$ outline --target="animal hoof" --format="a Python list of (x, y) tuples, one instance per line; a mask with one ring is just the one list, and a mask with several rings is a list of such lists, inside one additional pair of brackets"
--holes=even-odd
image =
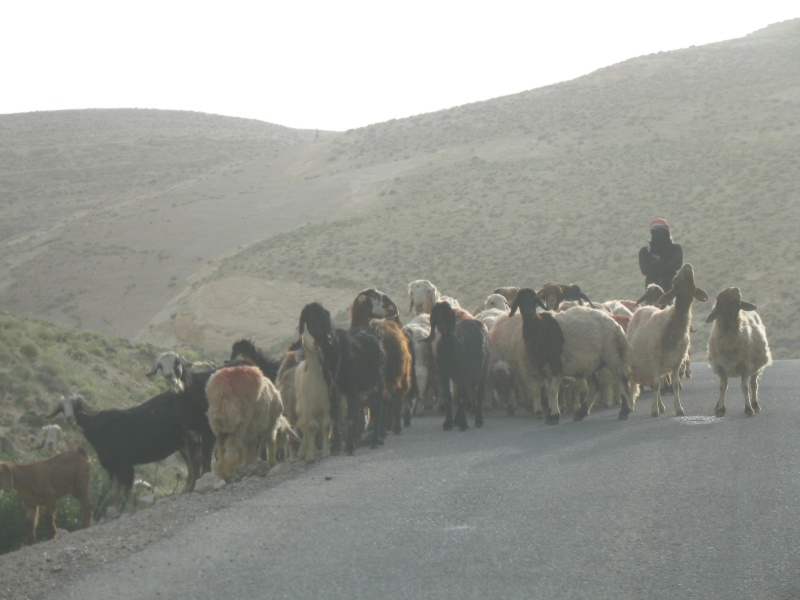
[(443, 429), (444, 431), (448, 431), (452, 430), (454, 424), (446, 422), (443, 425)]
[(756, 402), (755, 401), (752, 405), (755, 414), (760, 412), (760, 405)]
[(721, 418), (725, 416), (726, 410), (724, 407), (720, 409), (717, 409), (715, 412), (715, 416), (719, 418)]
[(676, 411), (676, 416), (681, 417), (685, 416), (685, 412), (682, 410), (678, 410), (680, 411)]
[(483, 419), (476, 419), (475, 422), (475, 427), (478, 428), (482, 427), (483, 423)]
[(626, 413), (620, 412), (618, 416), (618, 420), (627, 420), (628, 418), (628, 414), (630, 413), (624, 412)]
[(746, 407), (745, 410), (745, 414), (748, 416), (753, 416), (754, 414), (752, 407)]
[(659, 412), (657, 411), (652, 411), (651, 413), (651, 417), (659, 417)]
[(580, 413), (576, 413), (573, 418), (574, 421), (582, 421), (584, 417), (584, 415)]
[(546, 419), (546, 424), (549, 425), (555, 425), (559, 424), (560, 419), (560, 415), (548, 415)]

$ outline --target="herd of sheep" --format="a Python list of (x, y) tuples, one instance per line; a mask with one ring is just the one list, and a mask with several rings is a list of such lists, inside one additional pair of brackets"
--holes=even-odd
[[(669, 293), (653, 285), (642, 298), (594, 303), (575, 285), (548, 284), (539, 289), (508, 287), (497, 289), (471, 314), (425, 279), (408, 285), (409, 308), (415, 317), (403, 326), (398, 307), (386, 294), (371, 288), (358, 293), (351, 307), (350, 328), (333, 328), (330, 313), (319, 302), (306, 305), (300, 313), (297, 339), (280, 359), (266, 358), (249, 339), (236, 341), (230, 359), (224, 366), (190, 364), (176, 352), (161, 353), (148, 377), (164, 376), (169, 389), (130, 409), (92, 410), (77, 392), (62, 397), (48, 419), (61, 413), (80, 428), (111, 480), (111, 505), (116, 507), (121, 493), (130, 508), (135, 465), (160, 461), (179, 451), (187, 465), (186, 491), (192, 490), (198, 477), (210, 472), (229, 483), (239, 478), (251, 464), (263, 458), (269, 467), (287, 456), (310, 462), (342, 449), (351, 454), (359, 444), (381, 445), (389, 429), (398, 434), (421, 411), (436, 409), (444, 415), (443, 428), (466, 430), (470, 413), (477, 428), (483, 424), (484, 402), (504, 406), (511, 415), (520, 402), (551, 425), (558, 424), (562, 411), (571, 411), (577, 421), (589, 415), (596, 400), (620, 406), (619, 419), (627, 419), (643, 386), (653, 388), (652, 416), (665, 412), (661, 392), (665, 385), (672, 387), (675, 415), (684, 415), (680, 400), (680, 379), (688, 370), (693, 301), (707, 302), (707, 293), (695, 285), (694, 268), (686, 263), (676, 275)], [(754, 305), (742, 300), (738, 287), (720, 291), (707, 321), (712, 323), (707, 357), (720, 382), (715, 414), (723, 417), (728, 377), (740, 377), (747, 415), (759, 412), (758, 380), (771, 358), (765, 330)], [(25, 507), (30, 543), (35, 542), (39, 506), (44, 508), (50, 538), (55, 535), (56, 499), (71, 493), (81, 504), (84, 527), (90, 524), (92, 507), (89, 491), (89, 459), (83, 450), (59, 453), (48, 460), (26, 464), (0, 463), (0, 491), (17, 491)], [(31, 439), (32, 444), (57, 448), (60, 428), (53, 424)]]

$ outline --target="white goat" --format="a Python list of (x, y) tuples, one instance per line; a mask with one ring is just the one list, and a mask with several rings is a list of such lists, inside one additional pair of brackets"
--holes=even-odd
[(741, 385), (745, 402), (745, 412), (749, 417), (760, 411), (758, 396), (758, 381), (764, 369), (772, 363), (771, 354), (764, 324), (756, 312), (756, 306), (748, 302), (742, 301), (739, 288), (731, 287), (719, 292), (716, 297), (715, 304), (706, 321), (713, 323), (708, 345), (708, 360), (713, 370), (719, 376), (719, 398), (715, 408), (715, 415), (721, 418), (726, 412), (724, 400), (729, 377), (741, 376)]
[(321, 458), (327, 458), (330, 454), (330, 440), (332, 429), (332, 423), (330, 411), (329, 380), (332, 384), (332, 377), (326, 371), (325, 361), (322, 349), (307, 329), (303, 328), (301, 338), (305, 360), (299, 363), (295, 371), (295, 382), (297, 426), (302, 438), (297, 458), (310, 463), (315, 461), (318, 447), (321, 451)]
[(627, 337), (633, 349), (633, 366), (632, 377), (634, 385), (634, 398), (643, 385), (653, 386), (654, 398), (650, 416), (656, 417), (665, 410), (661, 395), (661, 375), (672, 374), (675, 415), (681, 416), (685, 414), (680, 402), (680, 390), (679, 379), (681, 366), (688, 359), (693, 298), (703, 303), (709, 298), (706, 292), (695, 286), (694, 272), (691, 265), (686, 263), (674, 277), (672, 290), (662, 297), (658, 304), (667, 305), (674, 297), (675, 303), (663, 309), (652, 306), (643, 306), (634, 313), (628, 328)]

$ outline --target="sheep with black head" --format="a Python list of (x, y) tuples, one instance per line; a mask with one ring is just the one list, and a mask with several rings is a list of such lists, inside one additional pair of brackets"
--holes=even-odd
[[(522, 317), (522, 332), (529, 366), (535, 378), (544, 383), (549, 407), (549, 414), (546, 418), (547, 424), (557, 424), (561, 418), (557, 399), (559, 390), (564, 377), (587, 380), (596, 390), (599, 386), (595, 374), (601, 368), (607, 368), (622, 389), (622, 405), (619, 415), (619, 419), (625, 419), (631, 411), (630, 396), (631, 349), (622, 329), (607, 313), (587, 307), (578, 306), (563, 312), (536, 311), (537, 307), (544, 309), (546, 305), (533, 289), (527, 288), (521, 290), (511, 308), (511, 317), (519, 310)], [(594, 394), (587, 394), (575, 416), (579, 421), (590, 413)]]

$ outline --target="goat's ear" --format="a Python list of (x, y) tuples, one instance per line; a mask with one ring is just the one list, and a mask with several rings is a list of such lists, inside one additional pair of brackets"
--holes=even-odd
[(510, 311), (509, 316), (513, 316), (516, 312), (518, 308), (518, 303), (516, 299), (515, 299), (510, 308)]
[(668, 305), (674, 299), (675, 295), (675, 290), (673, 286), (673, 289), (663, 295), (659, 299), (657, 303), (660, 306), (664, 307)]
[(757, 308), (754, 304), (744, 301), (740, 301), (740, 310), (749, 311), (753, 311), (757, 310)]
[(695, 288), (694, 298), (701, 302), (706, 302), (708, 299), (708, 295), (705, 291), (700, 288)]
[(705, 321), (705, 323), (710, 323), (714, 321), (717, 317), (719, 313), (718, 309), (719, 308), (715, 305), (711, 312), (708, 316)]
[(595, 306), (591, 301), (585, 294), (581, 292), (580, 295), (580, 297), (581, 299), (586, 301), (590, 306), (590, 307), (595, 308)]
[(642, 302), (647, 298), (647, 294), (646, 293), (640, 297), (636, 302), (636, 304), (641, 305)]

